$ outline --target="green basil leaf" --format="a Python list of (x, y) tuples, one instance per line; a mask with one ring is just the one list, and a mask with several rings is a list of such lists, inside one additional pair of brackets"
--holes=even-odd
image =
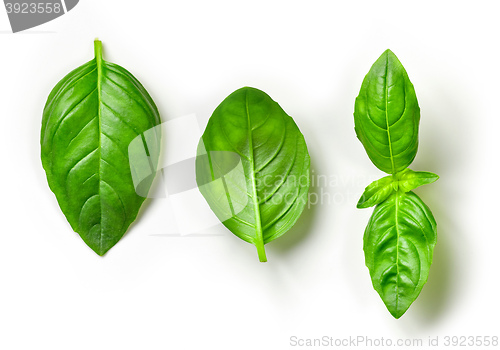
[(358, 202), (357, 207), (361, 209), (370, 207), (378, 204), (382, 202), (389, 197), (394, 190), (393, 185), (393, 176), (387, 176), (373, 182), (368, 186), (366, 187), (364, 192)]
[(232, 93), (217, 107), (210, 119), (199, 144), (196, 168), (197, 181), (200, 191), (221, 222), (238, 237), (256, 246), (260, 261), (267, 261), (264, 244), (281, 236), (293, 226), (303, 210), (307, 201), (310, 178), (309, 172), (310, 160), (304, 138), (292, 118), (285, 113), (282, 108), (265, 93), (257, 89), (246, 87)]
[(398, 177), (398, 188), (404, 192), (408, 192), (414, 189), (423, 185), (432, 183), (438, 180), (439, 176), (431, 172), (420, 172), (422, 171), (417, 172), (410, 169), (407, 169), (401, 173)]
[(436, 243), (436, 222), (430, 210), (414, 192), (397, 191), (384, 201), (376, 206), (365, 231), (364, 240), (365, 261), (370, 273), (374, 289), (378, 292), (388, 309), (395, 318), (401, 317), (417, 297), (428, 278), (434, 247)]
[(392, 192), (400, 190), (404, 192), (408, 192), (420, 186), (432, 183), (439, 179), (439, 176), (430, 172), (416, 172), (408, 168), (394, 175), (387, 176), (373, 182), (368, 186), (366, 188), (357, 205), (357, 208), (367, 208), (373, 206), (382, 202), (391, 195)]
[[(49, 96), (43, 112), (41, 136), (41, 157), (49, 185), (70, 225), (97, 254), (102, 255), (117, 243), (137, 216), (139, 209), (145, 198), (137, 195), (132, 178), (128, 152), (129, 144), (138, 137), (143, 137), (144, 148), (150, 157), (150, 177), (144, 180), (141, 186), (149, 190), (157, 166), (160, 142), (159, 114), (153, 101), (145, 89), (133, 75), (120, 66), (102, 60), (101, 41), (95, 40), (95, 58), (71, 72), (56, 85)], [(153, 130), (146, 141), (142, 133), (148, 130)]]
[(363, 81), (359, 94), (356, 99), (354, 116), (355, 122), (355, 129), (357, 136), (362, 143), (369, 157), (375, 166), (386, 173), (394, 174), (408, 167), (415, 157), (418, 146), (418, 128), (420, 116), (420, 112), (414, 88), (404, 68), (398, 59), (390, 50), (386, 50), (373, 65)]

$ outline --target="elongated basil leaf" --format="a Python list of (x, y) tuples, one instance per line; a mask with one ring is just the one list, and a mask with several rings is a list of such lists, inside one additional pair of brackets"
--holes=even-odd
[(439, 179), (439, 176), (430, 172), (416, 172), (408, 168), (394, 175), (387, 176), (373, 182), (368, 186), (366, 188), (357, 205), (358, 208), (367, 208), (373, 206), (382, 202), (391, 195), (392, 192), (400, 190), (404, 192), (408, 192), (420, 186), (434, 182)]
[(154, 128), (161, 123), (159, 114), (153, 101), (145, 89), (133, 75), (123, 68), (102, 59), (101, 41), (95, 40), (95, 59), (68, 73), (54, 88), (49, 96), (43, 112), (41, 136), (41, 157), (49, 185), (69, 223), (91, 249), (101, 256), (119, 241), (136, 217), (144, 198), (136, 194), (129, 163), (128, 147), (131, 141), (143, 134), (146, 130), (152, 129), (147, 141), (143, 137), (144, 147), (150, 159), (150, 177), (141, 183), (142, 188), (149, 189), (157, 166), (160, 143), (160, 128)]
[(423, 185), (432, 183), (438, 180), (439, 176), (433, 173), (429, 172), (417, 172), (407, 169), (401, 173), (398, 177), (398, 187), (404, 192), (408, 192), (414, 189)]
[(232, 93), (215, 110), (200, 141), (196, 167), (197, 182), (201, 192), (214, 212), (224, 225), (238, 237), (256, 246), (260, 261), (267, 261), (264, 244), (281, 236), (293, 226), (303, 210), (306, 203), (310, 181), (309, 169), (310, 161), (304, 138), (292, 118), (285, 113), (282, 108), (265, 93), (257, 89), (246, 87)]
[(436, 243), (436, 223), (430, 210), (413, 191), (405, 193), (399, 191), (393, 193), (387, 200), (377, 205), (372, 215), (365, 232), (364, 241), (365, 262), (369, 270), (374, 288), (380, 295), (388, 309), (395, 318), (401, 317), (417, 297), (428, 278), (434, 247)]
[(386, 173), (394, 174), (408, 167), (415, 157), (418, 146), (418, 128), (420, 116), (420, 111), (414, 89), (403, 66), (398, 59), (390, 50), (386, 50), (373, 65), (363, 81), (358, 97), (356, 98), (354, 115), (356, 135), (362, 143), (369, 157), (375, 166)]

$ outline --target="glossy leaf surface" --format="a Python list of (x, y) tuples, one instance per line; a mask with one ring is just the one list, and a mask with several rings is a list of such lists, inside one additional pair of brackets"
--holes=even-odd
[[(160, 118), (155, 104), (145, 89), (133, 75), (123, 68), (102, 59), (101, 42), (96, 40), (95, 45), (95, 58), (71, 72), (56, 85), (49, 96), (43, 112), (41, 136), (41, 157), (50, 188), (54, 193), (63, 212), (72, 227), (97, 254), (102, 255), (118, 242), (135, 219), (145, 198), (137, 195), (131, 174), (128, 151), (129, 144), (135, 139), (142, 138), (145, 151), (148, 155), (151, 176), (140, 185), (144, 188), (149, 189), (156, 170), (160, 145), (160, 129), (154, 127), (160, 124)], [(146, 139), (142, 134), (148, 130), (155, 130)]]
[(200, 141), (196, 166), (197, 182), (201, 192), (216, 215), (225, 226), (238, 237), (256, 246), (260, 261), (266, 261), (264, 245), (282, 235), (292, 227), (302, 212), (307, 201), (310, 179), (309, 174), (310, 160), (304, 138), (292, 118), (285, 113), (282, 108), (265, 93), (257, 89), (246, 87), (236, 91), (227, 97), (215, 110)]
[(388, 309), (395, 318), (401, 317), (417, 297), (428, 278), (434, 247), (436, 243), (436, 223), (430, 210), (413, 191), (406, 193), (399, 191), (393, 193), (388, 199), (376, 206), (364, 234), (364, 243), (365, 261), (370, 273), (374, 289), (378, 292)]
[(418, 128), (420, 116), (420, 112), (414, 88), (404, 68), (398, 59), (390, 50), (386, 50), (373, 65), (363, 81), (358, 97), (356, 98), (354, 115), (356, 135), (362, 143), (369, 157), (375, 166), (386, 173), (395, 174), (403, 170), (409, 166), (415, 157), (418, 146)]

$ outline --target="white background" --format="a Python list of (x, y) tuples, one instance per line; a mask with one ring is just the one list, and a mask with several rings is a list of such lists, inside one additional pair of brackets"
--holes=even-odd
[[(122, 1), (82, 0), (73, 10), (58, 19), (22, 33), (11, 34), (6, 14), (0, 7), (1, 228), (0, 237), (0, 349), (292, 349), (290, 337), (304, 338), (366, 336), (376, 339), (427, 339), (438, 336), (442, 346), (445, 336), (499, 336), (499, 189), (498, 185), (500, 73), (498, 2), (416, 1)], [(130, 70), (149, 91), (166, 121), (194, 113), (203, 129), (214, 108), (231, 92), (245, 85), (264, 89), (296, 121), (305, 136), (312, 159), (313, 176), (324, 175), (333, 181), (327, 186), (314, 186), (311, 193), (323, 194), (323, 202), (308, 209), (289, 233), (266, 246), (269, 262), (259, 264), (255, 248), (232, 235), (222, 226), (210, 230), (220, 236), (175, 237), (175, 216), (167, 199), (149, 200), (125, 237), (102, 258), (93, 253), (69, 226), (48, 187), (40, 160), (39, 134), (42, 110), (50, 90), (67, 72), (93, 58), (93, 38), (103, 40), (105, 58)], [(370, 162), (353, 129), (353, 106), (363, 78), (374, 61), (388, 47), (399, 57), (415, 87), (421, 109), (420, 148), (412, 169), (436, 172), (441, 180), (416, 190), (437, 217), (439, 236), (429, 280), (418, 299), (400, 320), (393, 319), (372, 287), (362, 250), (362, 235), (372, 209), (359, 210), (354, 207), (365, 186), (383, 175)]]

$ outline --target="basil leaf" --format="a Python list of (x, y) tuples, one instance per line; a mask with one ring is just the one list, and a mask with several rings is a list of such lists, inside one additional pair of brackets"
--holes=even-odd
[(373, 65), (363, 81), (359, 94), (356, 99), (354, 116), (355, 122), (355, 129), (357, 136), (362, 143), (369, 157), (375, 166), (386, 173), (395, 174), (409, 166), (415, 157), (418, 146), (418, 128), (420, 116), (420, 112), (414, 88), (404, 68), (398, 59), (390, 50), (386, 50)]
[(88, 246), (101, 256), (119, 241), (135, 218), (145, 198), (137, 195), (131, 175), (128, 151), (129, 144), (147, 130), (151, 129), (148, 139), (143, 138), (144, 147), (150, 159), (150, 177), (144, 180), (141, 186), (149, 190), (157, 166), (160, 143), (160, 128), (154, 127), (160, 124), (159, 114), (153, 101), (145, 89), (133, 75), (123, 68), (102, 59), (101, 41), (95, 40), (95, 58), (71, 72), (56, 85), (49, 96), (43, 112), (41, 136), (41, 157), (50, 188), (54, 193), (63, 212), (74, 231), (78, 233)]
[(398, 177), (398, 183), (399, 189), (404, 192), (408, 192), (414, 189), (423, 185), (432, 183), (438, 180), (439, 176), (433, 173), (429, 172), (416, 172), (407, 168), (405, 171), (401, 173)]
[(388, 176), (387, 176), (373, 182), (366, 188), (357, 205), (357, 208), (367, 208), (373, 206), (382, 202), (391, 195), (392, 192), (400, 190), (404, 192), (408, 192), (420, 186), (434, 182), (439, 179), (439, 176), (430, 172), (416, 172), (408, 168), (397, 174)]
[(387, 176), (373, 182), (368, 186), (366, 187), (364, 192), (357, 204), (357, 208), (367, 208), (378, 204), (382, 202), (389, 197), (394, 190), (393, 185), (393, 181), (392, 176)]
[(221, 222), (238, 237), (256, 246), (260, 261), (267, 261), (264, 244), (281, 236), (293, 226), (303, 210), (307, 201), (310, 178), (309, 172), (310, 160), (304, 138), (292, 118), (285, 113), (282, 108), (265, 93), (257, 89), (246, 87), (232, 93), (217, 107), (210, 119), (199, 144), (196, 168), (197, 181), (200, 191)]
[(395, 318), (401, 317), (417, 297), (428, 278), (434, 247), (436, 243), (436, 223), (430, 210), (414, 192), (403, 193), (399, 191), (393, 193), (387, 200), (377, 205), (369, 222), (364, 235), (364, 243), (365, 261), (370, 273), (374, 289), (378, 292), (388, 309)]

